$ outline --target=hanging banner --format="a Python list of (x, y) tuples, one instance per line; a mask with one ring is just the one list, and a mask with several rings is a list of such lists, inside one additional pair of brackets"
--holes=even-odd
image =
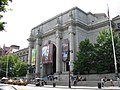
[(35, 59), (36, 55), (36, 49), (34, 49), (36, 48), (32, 49), (32, 63), (31, 61), (32, 65), (35, 65), (36, 57)]
[(68, 60), (68, 56), (69, 52), (68, 53), (69, 49), (69, 40), (68, 39), (64, 39), (62, 45), (62, 60), (64, 61)]
[(44, 46), (43, 45), (42, 52), (42, 61), (43, 65), (45, 63), (52, 63), (53, 59), (53, 44), (49, 44)]

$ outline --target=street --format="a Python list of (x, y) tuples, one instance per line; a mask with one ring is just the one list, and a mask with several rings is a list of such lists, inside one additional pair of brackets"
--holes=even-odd
[[(72, 90), (70, 89), (75, 90), (99, 90), (97, 86), (96, 87), (82, 86), (73, 86), (70, 88), (67, 87), (69, 86), (58, 86), (54, 87), (51, 85), (46, 85), (41, 87), (33, 85), (22, 86), (14, 85), (13, 86), (15, 87), (19, 90), (58, 90), (62, 89), (67, 90)], [(120, 87), (114, 86), (116, 87), (103, 87), (102, 90), (109, 90), (107, 89), (112, 90), (120, 90)]]

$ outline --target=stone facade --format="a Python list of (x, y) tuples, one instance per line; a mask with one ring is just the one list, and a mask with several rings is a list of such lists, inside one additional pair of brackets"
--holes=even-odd
[[(28, 38), (29, 44), (29, 51), (28, 60), (28, 64), (32, 65), (32, 49), (35, 48), (36, 50), (35, 65), (36, 69), (35, 74), (36, 72), (37, 77), (43, 77), (50, 74), (53, 74), (58, 76), (68, 72), (69, 64), (70, 66), (70, 70), (72, 73), (73, 67), (73, 62), (76, 58), (75, 54), (78, 50), (79, 52), (79, 43), (87, 38), (91, 41), (90, 42), (94, 43), (96, 42), (96, 38), (100, 31), (109, 28), (109, 21), (107, 16), (103, 13), (95, 14), (90, 13), (92, 12), (87, 13), (83, 11), (77, 7), (75, 7), (71, 9), (52, 18), (48, 20), (33, 28), (31, 31), (30, 37)], [(53, 44), (53, 52), (51, 58), (52, 56), (52, 63), (43, 63), (43, 47), (51, 44)], [(63, 41), (65, 40), (68, 39), (68, 44), (66, 44), (68, 48), (66, 56), (68, 58), (65, 60), (63, 60)]]

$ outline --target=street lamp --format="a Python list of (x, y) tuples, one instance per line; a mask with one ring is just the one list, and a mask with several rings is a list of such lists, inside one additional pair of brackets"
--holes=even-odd
[(8, 60), (7, 58), (6, 69), (6, 77), (8, 77)]
[[(70, 70), (71, 72), (70, 67), (71, 63), (69, 59), (69, 88), (71, 88), (71, 84), (70, 75)], [(70, 53), (73, 53), (73, 50), (69, 50)], [(70, 54), (69, 55), (70, 57)]]
[(69, 63), (69, 88), (71, 88), (70, 76), (70, 60)]

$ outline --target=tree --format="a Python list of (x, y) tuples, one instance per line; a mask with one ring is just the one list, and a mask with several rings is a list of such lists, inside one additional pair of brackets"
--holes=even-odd
[(15, 76), (25, 76), (27, 72), (27, 64), (21, 61), (17, 61), (19, 62), (15, 63), (14, 68)]
[[(113, 73), (115, 71), (114, 66), (114, 60), (113, 51), (112, 42), (110, 30), (105, 30), (101, 32), (100, 32), (99, 36), (97, 38), (97, 43), (95, 44), (96, 48), (95, 46), (97, 53), (96, 51), (97, 57), (96, 56), (97, 60), (96, 58), (97, 63), (94, 65), (98, 65), (97, 66), (96, 68), (98, 73), (99, 70), (99, 72), (104, 73)], [(118, 65), (119, 65), (120, 57), (119, 58), (120, 54), (120, 38), (117, 36), (118, 35), (113, 32), (114, 34), (114, 38), (115, 48), (117, 60)]]
[[(80, 42), (80, 46), (79, 47), (80, 51), (78, 52), (77, 53), (77, 60), (75, 60), (74, 65), (74, 73), (77, 74), (77, 72), (84, 74), (87, 70), (88, 75), (90, 73), (114, 73), (115, 69), (114, 68), (114, 63), (113, 52), (112, 43), (111, 34), (109, 30), (102, 30), (104, 31), (100, 32), (98, 36), (96, 41), (98, 41), (94, 44), (92, 44), (88, 41), (90, 40), (85, 40)], [(119, 65), (120, 67), (120, 39), (117, 35), (117, 34), (114, 33), (114, 41), (115, 45), (116, 57), (117, 61), (118, 71), (120, 71)]]
[(3, 14), (1, 14), (7, 12), (7, 8), (6, 7), (8, 6), (9, 2), (12, 2), (12, 0), (0, 0), (0, 32), (1, 31), (5, 30), (4, 28), (4, 24), (5, 26), (6, 22), (1, 21), (2, 17), (3, 19)]
[(8, 75), (9, 77), (14, 76), (25, 76), (27, 72), (27, 63), (23, 62), (22, 63), (22, 59), (21, 61), (20, 59), (17, 55), (13, 54), (7, 54), (9, 55), (1, 56), (0, 59), (0, 70), (1, 74), (0, 72), (0, 77), (2, 77), (6, 75), (6, 69), (8, 66)]
[(0, 77), (4, 77), (6, 73), (6, 57), (2, 56), (0, 58)]
[(97, 44), (96, 42), (95, 47), (96, 58), (95, 62), (96, 68), (95, 68), (98, 74), (99, 73), (105, 73), (109, 72), (110, 73), (111, 71), (111, 74), (114, 70), (113, 56), (112, 45), (111, 38), (111, 34), (109, 30), (102, 30), (104, 31), (100, 32), (97, 38)]
[(94, 54), (93, 56), (94, 52), (92, 51), (94, 51), (94, 47), (92, 43), (89, 42), (89, 39), (85, 39), (85, 41), (81, 41), (79, 47), (80, 51), (78, 52), (77, 53), (77, 59), (74, 63), (74, 72), (75, 74), (80, 73), (80, 74), (83, 73), (81, 74), (86, 73), (90, 73), (90, 72), (92, 68), (92, 63), (94, 56), (93, 58)]

